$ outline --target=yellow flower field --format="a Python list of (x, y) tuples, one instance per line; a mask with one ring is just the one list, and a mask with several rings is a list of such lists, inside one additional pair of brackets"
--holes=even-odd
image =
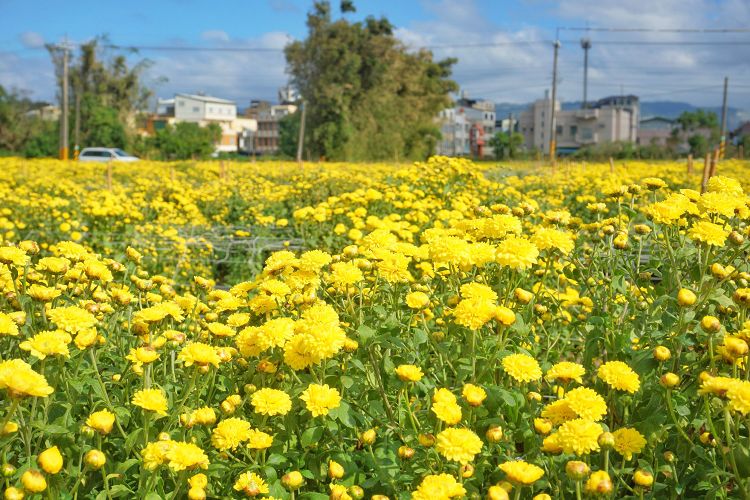
[(484, 164), (438, 157), (416, 164), (174, 163), (145, 162), (112, 166), (0, 158), (0, 438), (4, 498), (303, 498), (307, 499), (590, 498), (750, 498), (750, 316), (748, 161), (724, 160), (702, 194), (700, 168), (689, 174), (684, 162), (596, 164), (559, 163), (555, 169), (534, 163)]

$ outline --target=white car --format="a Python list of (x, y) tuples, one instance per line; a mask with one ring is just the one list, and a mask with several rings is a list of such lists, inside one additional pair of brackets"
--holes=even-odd
[(111, 161), (124, 162), (132, 162), (137, 161), (140, 159), (118, 148), (84, 148), (78, 156), (78, 161), (87, 162), (107, 162)]

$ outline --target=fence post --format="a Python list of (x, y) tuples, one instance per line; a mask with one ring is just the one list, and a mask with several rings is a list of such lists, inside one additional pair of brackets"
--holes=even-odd
[(691, 154), (689, 154), (687, 160), (687, 171), (688, 175), (692, 175), (693, 173), (693, 155)]

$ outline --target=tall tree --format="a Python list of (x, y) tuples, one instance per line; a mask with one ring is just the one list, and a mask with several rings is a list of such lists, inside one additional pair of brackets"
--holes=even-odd
[[(100, 143), (113, 128), (118, 128), (114, 122), (119, 122), (121, 128), (126, 131), (133, 128), (136, 112), (144, 108), (152, 92), (142, 84), (142, 73), (151, 63), (147, 60), (141, 60), (130, 66), (125, 55), (109, 53), (107, 49), (108, 39), (104, 36), (100, 36), (79, 46), (78, 55), (71, 61), (69, 71), (70, 76), (72, 127), (71, 141), (79, 141), (80, 146), (124, 146), (120, 143), (106, 144)], [(47, 46), (56, 69), (59, 84), (62, 80), (62, 51), (56, 44)], [(99, 129), (105, 116), (109, 131), (104, 134)], [(122, 135), (118, 131), (113, 131), (118, 138)]]
[[(329, 1), (320, 1), (315, 3), (307, 18), (308, 34), (307, 39), (289, 44), (285, 50), (289, 72), (307, 107), (306, 125), (309, 131), (306, 135), (306, 146), (313, 156), (336, 160), (418, 158), (429, 155), (440, 133), (434, 123), (434, 115), (450, 103), (449, 93), (458, 89), (456, 83), (449, 79), (455, 59), (434, 61), (431, 52), (424, 50), (410, 51), (393, 35), (393, 27), (387, 19), (370, 17), (360, 22), (351, 22), (343, 18), (333, 20)], [(341, 13), (354, 12), (353, 1), (341, 2)]]
[(32, 101), (26, 93), (13, 89), (7, 90), (0, 85), (0, 151), (18, 152), (22, 150), (25, 143), (29, 140), (43, 128), (43, 121), (32, 116), (32, 111), (46, 104)]

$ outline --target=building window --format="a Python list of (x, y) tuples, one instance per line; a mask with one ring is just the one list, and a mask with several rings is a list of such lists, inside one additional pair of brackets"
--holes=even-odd
[(196, 113), (199, 112), (199, 108), (198, 106), (194, 106), (192, 109), (192, 111)]
[(182, 100), (178, 101), (178, 106), (183, 107), (185, 105), (185, 101), (180, 101)]
[(561, 125), (557, 125), (556, 128), (556, 134), (562, 136), (563, 134), (563, 126)]
[(571, 126), (570, 127), (570, 133), (572, 137), (575, 137), (577, 133), (577, 126), (573, 125)]

